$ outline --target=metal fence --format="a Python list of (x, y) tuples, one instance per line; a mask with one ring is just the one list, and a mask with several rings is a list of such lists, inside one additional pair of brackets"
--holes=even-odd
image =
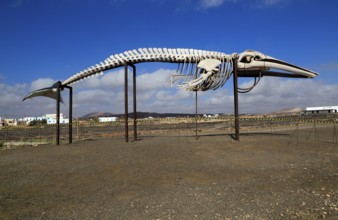
[[(336, 122), (338, 122), (338, 117), (335, 115), (323, 116), (276, 116), (274, 117), (240, 116), (240, 134), (248, 134), (257, 133), (274, 135), (283, 134), (296, 144), (300, 142), (302, 138), (327, 141), (337, 144), (337, 135)], [(163, 135), (180, 136), (199, 136), (215, 134), (224, 135), (233, 135), (234, 117), (226, 117), (208, 118), (201, 117), (197, 118), (176, 118), (137, 120), (137, 133), (139, 138), (150, 136), (159, 136)], [(26, 145), (55, 144), (56, 129), (55, 125), (43, 126), (22, 126), (14, 127), (8, 126), (0, 128), (0, 148), (10, 148), (17, 145)], [(83, 122), (75, 120), (73, 123), (73, 141), (105, 138), (120, 139), (124, 138), (125, 133), (124, 121), (120, 121), (107, 123)], [(68, 144), (68, 124), (60, 125), (60, 144)], [(130, 137), (133, 131), (132, 120), (129, 124)], [(326, 128), (325, 132), (318, 131), (322, 126)], [(282, 127), (288, 127), (283, 131)]]

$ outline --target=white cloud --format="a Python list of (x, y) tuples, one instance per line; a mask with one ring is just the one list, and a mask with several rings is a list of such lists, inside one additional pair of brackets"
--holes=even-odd
[[(103, 89), (120, 90), (124, 88), (124, 69), (119, 69), (121, 70), (107, 71), (103, 76), (99, 77), (92, 77), (77, 84), (75, 84), (74, 88), (81, 89), (85, 88), (88, 89)], [(171, 75), (176, 72), (174, 70), (164, 69), (161, 68), (151, 73), (144, 73), (137, 76), (137, 91), (145, 91), (169, 87), (169, 80)], [(128, 79), (128, 84), (131, 89), (132, 86), (132, 74), (133, 73), (129, 72)]]
[(50, 78), (41, 78), (39, 79), (38, 79), (32, 82), (30, 88), (31, 91), (37, 90), (43, 88), (49, 87), (53, 85), (56, 81)]
[[(251, 92), (244, 94), (239, 94), (240, 113), (266, 113), (286, 108), (314, 106), (338, 105), (338, 101), (336, 97), (338, 93), (338, 85), (334, 84), (327, 84), (316, 79), (286, 79), (270, 77), (263, 77), (259, 84)], [(168, 87), (168, 78), (175, 71), (167, 69), (159, 69), (153, 72), (142, 74), (137, 76), (137, 89), (138, 111), (161, 112), (167, 112), (172, 113), (177, 112), (194, 113), (194, 109), (195, 93), (186, 91), (182, 89), (172, 88)], [(123, 70), (112, 71), (99, 78), (92, 78), (79, 83), (73, 86), (74, 90), (74, 116), (81, 116), (90, 112), (104, 112), (123, 113), (124, 109), (124, 91)], [(50, 86), (55, 80), (47, 78), (34, 80), (30, 85), (22, 84), (12, 85), (0, 84), (0, 94), (1, 98), (0, 107), (0, 117), (12, 117), (37, 116), (55, 112), (55, 100), (50, 99), (43, 97), (37, 97), (27, 100), (23, 104), (21, 99), (32, 90), (39, 89), (43, 87)], [(222, 88), (215, 91), (202, 92), (198, 92), (198, 111), (201, 113), (233, 113), (232, 79)], [(68, 91), (66, 88), (62, 93), (65, 105), (61, 105), (61, 110), (64, 114), (68, 114)], [(129, 106), (132, 107), (132, 77), (129, 77)], [(251, 86), (252, 80), (240, 83), (239, 87), (247, 87)]]
[(286, 5), (291, 1), (289, 0), (256, 0), (255, 5), (256, 7), (261, 8), (269, 7), (280, 6)]
[(264, 7), (270, 7), (280, 5), (289, 2), (289, 0), (245, 0), (200, 0), (199, 2), (199, 6), (203, 9), (216, 8), (221, 6), (225, 4), (234, 3), (232, 4), (239, 3), (240, 3), (244, 5), (248, 5), (251, 7), (263, 8)]
[(171, 90), (159, 90), (156, 94), (156, 98), (162, 102), (170, 102), (184, 99), (191, 98), (193, 93), (182, 89), (176, 89), (176, 91), (174, 92)]
[[(118, 113), (123, 112), (124, 100), (124, 69), (114, 71), (109, 71), (99, 78), (96, 77), (88, 79), (75, 85), (74, 88), (75, 92), (74, 97), (74, 106), (80, 115), (87, 113), (89, 109), (97, 112), (103, 110)], [(137, 76), (137, 93), (138, 107), (139, 111), (153, 111), (165, 112), (173, 110), (177, 110), (174, 112), (179, 112), (184, 109), (175, 105), (185, 99), (190, 99), (190, 93), (183, 90), (178, 90), (175, 88), (170, 88), (169, 83), (170, 76), (176, 71), (162, 68), (150, 73), (145, 73)], [(129, 90), (129, 102), (131, 107), (132, 99), (132, 74), (130, 73), (128, 78)], [(89, 106), (95, 105), (95, 108)]]
[(76, 103), (89, 103), (95, 105), (102, 105), (106, 103), (110, 103), (109, 98), (111, 98), (112, 95), (113, 94), (108, 91), (97, 89), (90, 89), (81, 91), (75, 93), (74, 99), (76, 100)]
[(6, 85), (4, 84), (0, 84), (0, 92), (1, 100), (0, 105), (1, 109), (3, 109), (8, 105), (13, 105), (22, 100), (23, 97), (21, 95), (27, 86), (24, 84), (17, 84), (13, 86)]
[(286, 108), (298, 107), (317, 106), (336, 105), (338, 104), (335, 97), (338, 92), (338, 88), (337, 85), (328, 85), (318, 81), (310, 79), (290, 79), (272, 78), (264, 77), (258, 85), (258, 86), (248, 93), (240, 95), (240, 105), (242, 109), (242, 112), (269, 112)]
[(224, 0), (200, 0), (200, 6), (205, 9), (210, 8), (221, 6), (224, 2)]
[(159, 69), (159, 70), (152, 72), (154, 73), (149, 73), (143, 74), (137, 77), (137, 83), (139, 92), (140, 91), (145, 91), (149, 90), (165, 88), (168, 87), (169, 83), (170, 76), (176, 72), (173, 70), (163, 69)]
[(42, 114), (49, 113), (55, 109), (55, 101), (47, 98), (36, 98), (27, 100), (24, 102), (22, 102), (23, 97), (27, 95), (30, 91), (29, 87), (35, 87), (32, 85), (20, 84), (12, 85), (0, 84), (0, 94), (1, 98), (0, 107), (0, 117), (13, 118), (21, 117), (26, 116), (38, 116)]
[(272, 6), (280, 4), (285, 2), (285, 0), (261, 0), (261, 4), (265, 6)]

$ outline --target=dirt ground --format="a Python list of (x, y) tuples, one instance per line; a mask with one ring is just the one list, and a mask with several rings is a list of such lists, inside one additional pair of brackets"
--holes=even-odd
[[(322, 135), (306, 137), (310, 130), (297, 132), (297, 137), (293, 130), (282, 129), (278, 132), (243, 133), (239, 142), (235, 141), (228, 135), (217, 134), (201, 135), (197, 141), (194, 136), (176, 135), (159, 135), (155, 137), (143, 137), (137, 142), (124, 143), (124, 138), (80, 141), (70, 145), (55, 146), (51, 145), (32, 146), (0, 151), (0, 219), (338, 219), (338, 145)], [(321, 134), (331, 134), (333, 130), (323, 127), (315, 131)]]

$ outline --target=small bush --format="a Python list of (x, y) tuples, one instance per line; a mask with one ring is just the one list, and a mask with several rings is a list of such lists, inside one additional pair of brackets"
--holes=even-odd
[(29, 125), (30, 126), (42, 126), (47, 124), (47, 120), (45, 119), (41, 120), (35, 120), (30, 122)]

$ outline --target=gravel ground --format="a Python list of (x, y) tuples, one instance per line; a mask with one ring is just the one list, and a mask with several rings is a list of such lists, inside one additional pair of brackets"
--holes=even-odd
[[(242, 135), (239, 143), (228, 136), (220, 135), (211, 135), (201, 136), (197, 141), (195, 137), (173, 136), (144, 137), (138, 141), (125, 144), (123, 139), (106, 139), (77, 142), (71, 145), (26, 147), (0, 151), (0, 219), (338, 219), (338, 145), (327, 141), (310, 140), (290, 143), (288, 135), (269, 135), (263, 133)], [(326, 133), (325, 128), (320, 128), (320, 132)]]

